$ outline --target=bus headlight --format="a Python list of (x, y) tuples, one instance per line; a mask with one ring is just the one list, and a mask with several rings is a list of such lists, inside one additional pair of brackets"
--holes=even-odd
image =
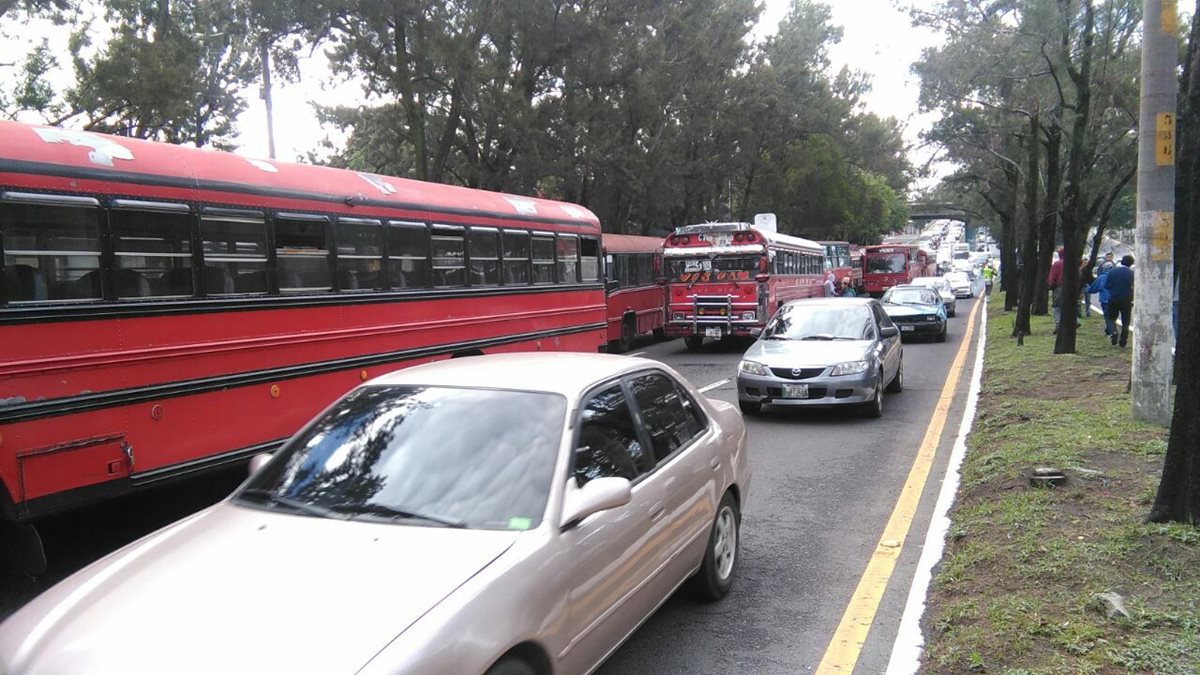
[(757, 319), (757, 313), (754, 311), (746, 311), (742, 313), (741, 318), (744, 321), (753, 321)]
[(672, 312), (672, 321), (685, 321), (685, 312)]
[(739, 371), (755, 375), (764, 376), (768, 375), (768, 371), (764, 365), (754, 361), (742, 360), (739, 364)]
[(869, 368), (869, 361), (851, 361), (836, 364), (830, 374), (832, 376), (841, 376), (858, 374), (864, 372)]

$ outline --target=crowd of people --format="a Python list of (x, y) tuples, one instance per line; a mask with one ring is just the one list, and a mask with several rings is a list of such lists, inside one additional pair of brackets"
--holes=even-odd
[[(1133, 255), (1122, 256), (1119, 266), (1114, 260), (1114, 255), (1110, 250), (1094, 269), (1089, 266), (1087, 257), (1081, 262), (1080, 277), (1083, 284), (1080, 306), (1075, 314), (1080, 318), (1091, 315), (1091, 296), (1097, 296), (1105, 323), (1105, 332), (1113, 346), (1127, 347), (1131, 321), (1134, 281), (1133, 266), (1135, 262)], [(1052, 313), (1055, 325), (1054, 332), (1058, 332), (1062, 320), (1063, 276), (1063, 248), (1058, 248), (1058, 258), (1052, 265), (1047, 277), (1047, 284), (1052, 294)]]

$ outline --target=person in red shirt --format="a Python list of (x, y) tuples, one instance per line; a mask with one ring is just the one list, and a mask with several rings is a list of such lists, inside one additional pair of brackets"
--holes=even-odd
[(1061, 246), (1057, 251), (1058, 257), (1052, 264), (1047, 277), (1047, 284), (1052, 294), (1052, 313), (1054, 321), (1054, 334), (1058, 332), (1062, 314), (1061, 301), (1063, 273), (1063, 262), (1064, 250)]

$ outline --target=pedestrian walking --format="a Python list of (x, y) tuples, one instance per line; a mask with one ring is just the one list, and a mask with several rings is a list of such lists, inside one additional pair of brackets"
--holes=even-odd
[(994, 276), (995, 276), (995, 270), (990, 262), (984, 266), (982, 273), (985, 285), (985, 295), (989, 295), (992, 289)]
[(1080, 317), (1091, 317), (1091, 293), (1087, 290), (1094, 281), (1095, 277), (1094, 268), (1088, 264), (1089, 260), (1086, 256), (1082, 259), (1080, 271), (1081, 286), (1083, 290), (1082, 295), (1082, 304)]
[(836, 297), (838, 294), (835, 284), (835, 276), (832, 271), (828, 271), (825, 278), (824, 285), (824, 297)]
[(1108, 272), (1112, 267), (1101, 266), (1100, 273), (1088, 288), (1088, 293), (1096, 295), (1101, 307), (1101, 315), (1103, 316), (1105, 324), (1105, 336), (1112, 336), (1115, 332), (1115, 324), (1109, 316), (1108, 311), (1110, 293), (1107, 287), (1107, 282)]
[(1064, 249), (1060, 247), (1057, 251), (1058, 257), (1052, 264), (1047, 277), (1047, 285), (1052, 295), (1052, 299), (1051, 304), (1054, 323), (1054, 328), (1053, 332), (1057, 335), (1061, 321), (1062, 313), (1061, 300), (1062, 296), (1063, 262)]
[(1121, 325), (1119, 337), (1115, 328), (1110, 335), (1111, 344), (1126, 347), (1128, 342), (1135, 277), (1132, 267), (1135, 263), (1134, 257), (1126, 254), (1121, 260), (1121, 265), (1114, 268), (1107, 273), (1106, 286), (1110, 294), (1107, 315), (1112, 320), (1120, 319)]

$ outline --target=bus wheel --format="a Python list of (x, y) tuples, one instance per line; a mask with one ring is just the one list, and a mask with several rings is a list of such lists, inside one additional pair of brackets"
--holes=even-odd
[(653, 336), (656, 341), (663, 341), (668, 340), (672, 338), (666, 334), (665, 329), (661, 328), (654, 328), (653, 331)]
[(622, 322), (621, 335), (619, 342), (619, 348), (621, 352), (626, 352), (630, 351), (635, 347), (636, 337), (635, 318), (629, 317)]
[(17, 575), (38, 576), (45, 572), (47, 562), (41, 539), (36, 529), (31, 524), (0, 520), (0, 572)]
[(685, 345), (689, 351), (698, 351), (701, 347), (705, 338), (700, 335), (690, 335), (685, 337)]

